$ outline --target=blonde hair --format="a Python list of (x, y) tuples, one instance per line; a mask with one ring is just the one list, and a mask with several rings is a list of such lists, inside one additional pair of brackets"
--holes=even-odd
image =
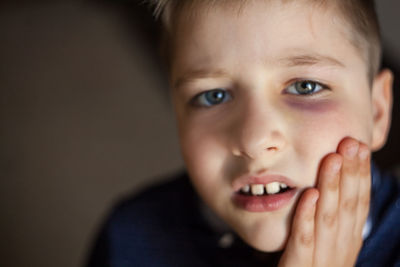
[[(334, 4), (339, 13), (343, 15), (344, 20), (348, 23), (352, 31), (352, 35), (351, 42), (358, 48), (362, 48), (368, 65), (368, 75), (371, 82), (375, 76), (379, 71), (381, 64), (381, 37), (378, 18), (376, 12), (374, 0), (307, 0), (317, 4)], [(218, 4), (245, 4), (248, 0), (146, 0), (153, 9), (153, 13), (156, 18), (161, 20), (164, 28), (164, 40), (165, 56), (168, 56), (169, 36), (173, 30), (174, 17), (184, 8), (192, 4), (187, 10), (194, 12), (193, 7), (197, 4), (212, 6)], [(295, 0), (280, 0), (286, 2)]]

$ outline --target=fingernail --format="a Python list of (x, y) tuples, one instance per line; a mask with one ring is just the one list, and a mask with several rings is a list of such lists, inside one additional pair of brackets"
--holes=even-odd
[(360, 151), (360, 152), (359, 156), (361, 160), (366, 160), (369, 154), (369, 151), (367, 150), (364, 150)]
[(358, 145), (353, 145), (348, 148), (347, 149), (345, 153), (347, 157), (352, 158), (357, 154), (358, 150)]
[(337, 161), (337, 162), (332, 163), (332, 166), (331, 167), (333, 172), (337, 173), (341, 169), (342, 163), (341, 161)]
[(312, 199), (312, 204), (315, 205), (319, 197), (319, 194), (315, 194)]

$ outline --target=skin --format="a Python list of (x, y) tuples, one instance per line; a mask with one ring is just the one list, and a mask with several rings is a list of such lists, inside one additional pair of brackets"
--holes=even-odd
[(337, 153), (329, 154), (323, 161), (320, 170), (317, 189), (308, 189), (301, 198), (295, 215), (291, 234), (284, 253), (278, 266), (354, 266), (362, 244), (362, 230), (368, 214), (371, 182), (370, 173), (370, 162), (369, 147), (351, 138), (345, 138), (339, 145)]
[[(333, 10), (318, 8), (304, 2), (250, 1), (239, 10), (218, 6), (209, 9), (198, 5), (195, 16), (185, 16), (185, 11), (181, 14), (174, 30), (171, 69), (171, 91), (177, 118), (182, 152), (192, 182), (205, 203), (247, 243), (258, 250), (269, 252), (285, 249), (280, 266), (350, 266), (354, 263), (362, 243), (361, 233), (368, 212), (370, 185), (369, 163), (370, 151), (380, 149), (385, 142), (390, 120), (392, 74), (387, 70), (376, 76), (372, 85), (368, 81), (366, 61), (349, 40), (345, 24), (331, 18), (336, 17)], [(270, 212), (251, 212), (238, 208), (232, 201), (232, 181), (245, 174), (259, 175), (274, 174), (285, 175), (300, 191), (289, 204), (279, 210)], [(317, 92), (306, 96), (293, 94), (293, 84), (298, 80), (313, 80), (328, 86)], [(206, 107), (198, 96), (219, 87), (229, 96), (221, 103)], [(352, 147), (354, 156), (347, 156)], [(336, 257), (340, 247), (341, 257)]]

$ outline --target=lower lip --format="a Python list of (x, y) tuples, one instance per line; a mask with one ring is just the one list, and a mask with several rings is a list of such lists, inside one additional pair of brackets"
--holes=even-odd
[(234, 204), (240, 208), (250, 212), (269, 212), (278, 210), (284, 207), (293, 199), (296, 194), (297, 190), (292, 189), (280, 194), (260, 196), (255, 196), (243, 195), (238, 193), (233, 196), (233, 200)]

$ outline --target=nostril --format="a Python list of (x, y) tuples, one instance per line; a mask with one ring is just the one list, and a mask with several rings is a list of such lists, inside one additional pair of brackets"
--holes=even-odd
[(277, 147), (269, 147), (265, 150), (270, 151), (277, 151), (278, 150)]

